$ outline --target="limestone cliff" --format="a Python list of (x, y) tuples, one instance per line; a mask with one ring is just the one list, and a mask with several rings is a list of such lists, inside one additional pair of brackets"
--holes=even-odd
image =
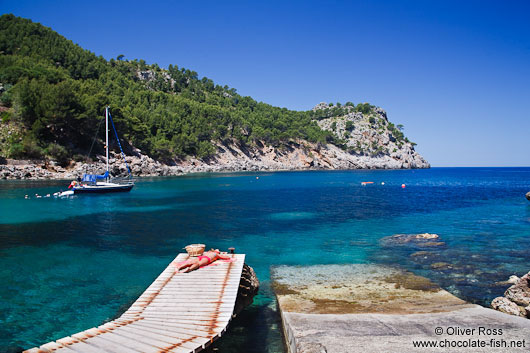
[(352, 155), (358, 157), (365, 156), (373, 158), (377, 161), (386, 160), (381, 164), (381, 168), (430, 168), (429, 164), (414, 148), (414, 143), (410, 142), (396, 126), (388, 121), (386, 113), (382, 108), (374, 107), (364, 113), (355, 110), (354, 106), (347, 106), (341, 107), (337, 116), (326, 116), (331, 115), (337, 115), (337, 109), (331, 109), (327, 103), (321, 103), (313, 108), (313, 112), (324, 111), (329, 111), (317, 122), (321, 129), (330, 131), (344, 142), (345, 149)]

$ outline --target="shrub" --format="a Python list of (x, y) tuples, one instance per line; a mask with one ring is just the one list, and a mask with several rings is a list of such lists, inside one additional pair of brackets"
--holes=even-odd
[(198, 146), (197, 157), (201, 159), (207, 158), (213, 156), (215, 153), (215, 148), (210, 142), (206, 141), (201, 141)]
[(23, 145), (25, 157), (32, 158), (38, 159), (43, 157), (43, 149), (39, 146), (35, 140), (29, 137), (25, 137), (23, 141)]
[(56, 161), (62, 166), (65, 166), (68, 162), (69, 153), (68, 152), (65, 147), (55, 143), (50, 143), (46, 149), (46, 154)]
[(8, 157), (11, 158), (17, 159), (25, 157), (24, 156), (24, 148), (22, 144), (20, 143), (12, 143), (8, 151)]
[(354, 129), (354, 123), (351, 121), (347, 121), (346, 124), (346, 130), (351, 131)]
[(370, 117), (369, 120), (370, 124), (375, 124), (376, 122), (375, 118), (374, 117)]
[(11, 119), (11, 113), (7, 111), (2, 111), (0, 115), (2, 122), (5, 123), (9, 122)]
[(368, 103), (360, 103), (356, 106), (355, 110), (364, 114), (367, 114), (371, 112), (373, 107), (373, 106)]

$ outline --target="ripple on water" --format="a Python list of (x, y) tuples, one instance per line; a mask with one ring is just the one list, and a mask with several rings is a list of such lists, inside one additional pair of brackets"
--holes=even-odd
[(281, 221), (301, 220), (314, 218), (318, 215), (317, 214), (312, 212), (282, 212), (278, 213), (273, 213), (268, 215), (267, 217), (272, 220)]

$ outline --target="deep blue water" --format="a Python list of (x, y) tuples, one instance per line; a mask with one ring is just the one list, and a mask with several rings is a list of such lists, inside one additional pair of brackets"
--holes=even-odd
[[(221, 352), (282, 352), (281, 328), (269, 282), (269, 267), (280, 264), (377, 263), (396, 265), (427, 277), (461, 298), (484, 305), (507, 288), (494, 283), (508, 279), (511, 274), (522, 275), (530, 270), (530, 204), (523, 195), (530, 190), (530, 168), (435, 168), (428, 170), (256, 173), (204, 175), (169, 178), (140, 179), (131, 193), (117, 195), (76, 196), (69, 199), (36, 198), (34, 194), (45, 195), (68, 185), (65, 181), (0, 181), (0, 333), (0, 346), (6, 351), (18, 351), (98, 325), (119, 315), (137, 298), (185, 245), (197, 242), (224, 249), (234, 245), (236, 252), (247, 253), (247, 263), (255, 269), (262, 284), (259, 296), (233, 323), (228, 334), (217, 343)], [(410, 246), (383, 246), (379, 239), (398, 233), (425, 233), (437, 233), (445, 244), (429, 250), (429, 257), (410, 256), (421, 249)], [(450, 262), (452, 269), (432, 269), (434, 262)], [(361, 186), (361, 181), (374, 181), (371, 185)]]

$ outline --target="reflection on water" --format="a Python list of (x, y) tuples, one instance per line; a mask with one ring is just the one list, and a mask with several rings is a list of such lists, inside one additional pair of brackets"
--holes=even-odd
[[(224, 174), (169, 178), (141, 178), (131, 193), (111, 195), (79, 196), (66, 199), (42, 198), (25, 200), (23, 195), (52, 193), (69, 184), (63, 181), (19, 182), (0, 182), (0, 299), (0, 346), (12, 350), (26, 348), (97, 325), (116, 316), (132, 303), (186, 244), (199, 242), (224, 249), (234, 245), (237, 252), (247, 253), (247, 263), (254, 267), (262, 284), (254, 305), (243, 312), (233, 323), (228, 334), (217, 344), (222, 352), (278, 352), (282, 350), (279, 321), (269, 281), (270, 265), (291, 265), (373, 263), (397, 265), (429, 278), (461, 298), (484, 304), (507, 289), (496, 283), (507, 279), (513, 273), (521, 275), (529, 270), (530, 203), (523, 197), (530, 185), (530, 168), (436, 168), (431, 170)], [(427, 249), (410, 246), (383, 246), (380, 240), (397, 233), (437, 233), (444, 244)], [(375, 181), (372, 185), (361, 186), (361, 181)]]

